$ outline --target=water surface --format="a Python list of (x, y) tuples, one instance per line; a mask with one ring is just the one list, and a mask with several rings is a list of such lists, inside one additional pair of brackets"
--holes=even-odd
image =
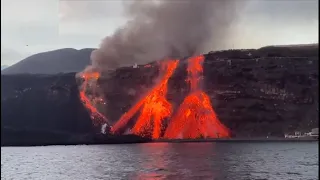
[(197, 180), (195, 179), (247, 180), (256, 179), (285, 180), (289, 179), (300, 180), (314, 180), (318, 179), (318, 142), (309, 142), (237, 143), (205, 142), (207, 143), (158, 143), (136, 144), (108, 145), (99, 145), (57, 146), (29, 147), (1, 147), (1, 179), (27, 179), (56, 180), (109, 179), (113, 180), (120, 179), (186, 179)]

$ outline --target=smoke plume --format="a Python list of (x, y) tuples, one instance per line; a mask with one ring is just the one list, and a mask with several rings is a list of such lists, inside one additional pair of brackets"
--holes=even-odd
[(224, 42), (231, 24), (236, 16), (235, 6), (236, 0), (156, 0), (137, 0), (126, 6), (126, 14), (129, 20), (126, 25), (119, 29), (111, 36), (105, 38), (102, 42), (101, 47), (91, 53), (92, 65), (89, 69), (100, 71), (117, 68), (123, 66), (133, 65), (134, 63), (141, 64), (166, 58), (183, 58), (217, 48), (220, 44)]

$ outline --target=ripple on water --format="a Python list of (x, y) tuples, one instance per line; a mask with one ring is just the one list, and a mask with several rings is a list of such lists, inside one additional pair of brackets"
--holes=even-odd
[(86, 179), (157, 179), (223, 179), (228, 180), (266, 179), (283, 180), (290, 179), (313, 180), (318, 179), (318, 142), (312, 142), (310, 143), (171, 143), (161, 143), (118, 145), (62, 146), (28, 147), (1, 147), (1, 179), (44, 179), (48, 180), (65, 179), (75, 179), (79, 180)]

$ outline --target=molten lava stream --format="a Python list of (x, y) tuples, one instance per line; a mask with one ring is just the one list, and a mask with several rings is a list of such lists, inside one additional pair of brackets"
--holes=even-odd
[(161, 135), (162, 121), (166, 118), (170, 116), (172, 111), (172, 107), (170, 103), (166, 99), (167, 87), (167, 83), (169, 79), (172, 75), (176, 68), (179, 62), (178, 60), (169, 60), (161, 63), (161, 68), (164, 74), (161, 80), (148, 92), (146, 96), (141, 99), (126, 113), (122, 116), (112, 128), (111, 131), (114, 133), (118, 131), (122, 128), (127, 125), (128, 122), (137, 111), (142, 107), (140, 114), (135, 124), (132, 129), (132, 133), (142, 136), (145, 136), (152, 131), (152, 139), (158, 139)]
[[(145, 136), (144, 132), (148, 133), (148, 130), (153, 130), (152, 139), (156, 139), (160, 137), (162, 122), (163, 119), (170, 116), (171, 114), (171, 104), (167, 101), (165, 97), (166, 93), (167, 80), (163, 82), (162, 86), (159, 87), (159, 89), (155, 89), (151, 94), (146, 97), (145, 103), (142, 109), (137, 121), (132, 130), (133, 133), (136, 134), (140, 135)], [(153, 124), (152, 129), (144, 129), (142, 128), (147, 127), (148, 124), (151, 119), (153, 120)]]
[(87, 88), (89, 83), (87, 82), (90, 80), (97, 80), (100, 76), (101, 75), (97, 72), (92, 72), (94, 73), (85, 73), (81, 76), (84, 80), (84, 81), (80, 88), (80, 98), (83, 104), (89, 112), (92, 119), (94, 125), (100, 125), (107, 124), (109, 127), (108, 119), (96, 109), (96, 107), (92, 104), (90, 99), (86, 94)]
[(168, 139), (187, 138), (191, 139), (203, 137), (204, 138), (212, 138), (229, 137), (230, 135), (229, 131), (218, 119), (212, 107), (209, 96), (204, 92), (203, 92), (199, 86), (201, 76), (203, 71), (202, 64), (204, 60), (204, 56), (198, 56), (189, 58), (187, 72), (188, 70), (188, 80), (190, 84), (190, 88), (191, 92), (183, 101), (174, 117), (171, 120), (166, 130), (164, 137)]

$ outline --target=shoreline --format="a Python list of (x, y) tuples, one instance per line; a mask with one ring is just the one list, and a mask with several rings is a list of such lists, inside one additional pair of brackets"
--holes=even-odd
[(180, 143), (199, 142), (240, 142), (263, 142), (314, 142), (319, 141), (318, 139), (314, 138), (292, 138), (232, 138), (228, 139), (173, 139), (169, 140), (165, 139), (154, 140), (151, 142), (155, 143), (159, 142), (172, 143)]
[(84, 145), (112, 145), (131, 144), (152, 143), (204, 143), (202, 142), (211, 143), (261, 143), (280, 142), (278, 143), (293, 142), (299, 143), (306, 142), (318, 142), (319, 140), (315, 138), (302, 139), (296, 138), (297, 139), (285, 138), (232, 138), (230, 139), (169, 139), (171, 140), (166, 139), (152, 140), (148, 141), (128, 142), (93, 142), (71, 143), (50, 143), (32, 144), (34, 143), (26, 144), (13, 144), (1, 145), (1, 147), (23, 147), (44, 146), (65, 146)]

